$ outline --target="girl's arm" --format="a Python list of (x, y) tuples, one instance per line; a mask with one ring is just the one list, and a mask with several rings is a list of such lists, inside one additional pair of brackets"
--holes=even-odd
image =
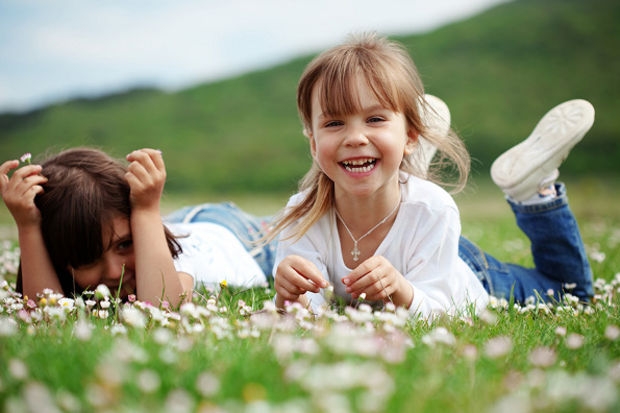
[(193, 288), (193, 279), (190, 275), (176, 271), (171, 253), (166, 240), (159, 205), (166, 177), (165, 165), (160, 151), (152, 149), (144, 149), (135, 151), (128, 155), (127, 159), (130, 163), (126, 177), (131, 189), (131, 201), (132, 207), (131, 224), (135, 261), (136, 284), (137, 298), (142, 301), (149, 301), (156, 304), (162, 301), (167, 301), (174, 306), (190, 299)]
[[(331, 248), (325, 246), (323, 231), (316, 225), (300, 237), (296, 237), (292, 227), (284, 228), (277, 244), (274, 262), (274, 287), (276, 291), (275, 302), (277, 307), (283, 309), (286, 302), (298, 303), (307, 308), (310, 307), (314, 310), (319, 310), (327, 301), (323, 289), (327, 288), (330, 284), (323, 257), (323, 251), (316, 248), (319, 244), (325, 249)], [(300, 201), (302, 195), (298, 194), (292, 197), (286, 205), (287, 209), (292, 207)]]
[(8, 173), (19, 166), (19, 161), (13, 160), (4, 163), (0, 167), (0, 189), (4, 202), (15, 220), (18, 231), (18, 238), (21, 254), (22, 287), (24, 296), (34, 297), (45, 289), (49, 289), (62, 293), (61, 286), (50, 259), (44, 243), (40, 227), (41, 215), (34, 202), (35, 196), (43, 191), (42, 185), (48, 180), (40, 174), (42, 169), (40, 165), (27, 165), (15, 171), (9, 179)]

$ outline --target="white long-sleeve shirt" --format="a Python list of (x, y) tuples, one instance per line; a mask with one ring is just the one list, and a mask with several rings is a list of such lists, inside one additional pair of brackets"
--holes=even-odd
[(231, 286), (246, 287), (263, 286), (267, 285), (266, 277), (258, 264), (236, 236), (228, 229), (220, 225), (209, 222), (192, 222), (190, 223), (167, 223), (166, 225), (177, 238), (183, 251), (174, 261), (177, 271), (185, 272), (193, 277), (195, 285), (217, 286), (220, 282), (225, 281)]
[[(425, 318), (443, 313), (458, 314), (473, 304), (478, 311), (488, 304), (488, 294), (470, 268), (457, 254), (461, 227), (458, 208), (450, 195), (436, 184), (411, 176), (405, 176), (406, 182), (401, 185), (401, 204), (394, 223), (374, 254), (385, 257), (413, 286), (414, 296), (410, 311)], [(303, 257), (314, 263), (334, 288), (334, 294), (350, 302), (351, 298), (340, 280), (352, 270), (344, 264), (335, 215), (333, 208), (322, 217), (297, 241), (288, 238), (291, 232), (284, 231), (278, 244), (273, 273), (284, 257), (295, 254)], [(305, 293), (316, 311), (326, 303), (323, 290), (321, 293)], [(302, 194), (295, 194), (289, 201), (289, 206), (300, 202)]]

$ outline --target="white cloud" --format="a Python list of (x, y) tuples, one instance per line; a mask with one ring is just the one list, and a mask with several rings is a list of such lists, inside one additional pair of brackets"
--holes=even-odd
[(94, 1), (3, 0), (0, 4), (0, 63), (0, 110), (22, 110), (76, 95), (98, 94), (138, 84), (150, 84), (165, 88), (174, 89), (205, 80), (212, 80), (270, 65), (294, 56), (315, 52), (339, 42), (350, 32), (374, 30), (384, 34), (414, 33), (426, 31), (451, 21), (466, 17), (505, 0), (437, 0), (433, 1), (407, 0), (232, 0), (225, 2), (210, 0), (155, 0), (144, 2), (122, 0)]

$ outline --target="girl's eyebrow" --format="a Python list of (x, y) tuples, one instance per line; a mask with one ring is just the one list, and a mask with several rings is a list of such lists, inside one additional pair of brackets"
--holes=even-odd
[[(360, 113), (363, 112), (387, 111), (393, 112), (394, 111), (390, 109), (379, 103), (377, 103), (367, 107), (361, 107), (359, 111)], [(340, 114), (336, 114), (330, 113), (322, 112), (317, 115), (318, 120), (322, 120), (328, 118), (341, 116)]]
[(393, 110), (380, 103), (375, 103), (373, 105), (361, 108), (361, 111), (365, 112), (382, 111), (391, 111)]
[(119, 244), (127, 241), (131, 241), (132, 239), (132, 237), (130, 233), (127, 234), (114, 239), (113, 242), (115, 244)]

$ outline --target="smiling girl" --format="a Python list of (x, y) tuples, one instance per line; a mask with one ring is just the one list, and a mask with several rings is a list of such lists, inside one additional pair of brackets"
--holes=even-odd
[(298, 88), (298, 106), (314, 163), (302, 182), (299, 193), (290, 199), (285, 215), (276, 223), (274, 233), (282, 232), (275, 263), (276, 303), (282, 307), (285, 301), (297, 301), (317, 307), (325, 301), (318, 291), (332, 283), (336, 295), (352, 301), (363, 295), (369, 301), (386, 301), (424, 313), (464, 306), (468, 300), (484, 305), (487, 301), (487, 294), (468, 266), (458, 258), (458, 241), (460, 233), (459, 213), (451, 197), (437, 185), (421, 178), (427, 176), (426, 165), (420, 158), (422, 154), (418, 138), (420, 134), (452, 161), (461, 175), (457, 187), (465, 184), (469, 167), (469, 157), (461, 141), (453, 134), (439, 135), (425, 128), (419, 109), (427, 110), (423, 87), (413, 63), (399, 45), (371, 36), (366, 36), (325, 52), (309, 64), (301, 78)]
[(585, 302), (592, 293), (592, 277), (576, 223), (569, 209), (563, 185), (555, 184), (557, 169), (570, 150), (592, 126), (594, 112), (590, 104), (582, 100), (569, 101), (553, 109), (539, 123), (530, 138), (500, 157), (494, 165), (492, 177), (504, 191), (522, 229), (530, 239), (537, 268), (527, 268), (499, 262), (462, 237), (459, 211), (452, 197), (441, 187), (448, 183), (432, 171), (447, 171), (442, 167), (427, 169), (433, 147), (439, 150), (439, 166), (451, 165), (448, 172), (457, 172), (456, 191), (464, 187), (469, 171), (469, 156), (462, 142), (449, 128), (434, 128), (425, 118), (441, 117), (424, 93), (423, 85), (412, 60), (400, 45), (371, 34), (356, 37), (319, 55), (306, 68), (298, 84), (297, 105), (313, 160), (312, 167), (301, 182), (299, 192), (291, 197), (283, 213), (275, 222), (270, 237), (280, 236), (274, 266), (276, 304), (281, 307), (294, 302), (319, 310), (334, 295), (349, 303), (364, 299), (378, 305), (390, 302), (424, 318), (438, 314), (458, 314), (468, 309), (479, 310), (488, 304), (489, 294), (519, 302), (535, 297), (545, 300), (558, 299), (569, 290)]

